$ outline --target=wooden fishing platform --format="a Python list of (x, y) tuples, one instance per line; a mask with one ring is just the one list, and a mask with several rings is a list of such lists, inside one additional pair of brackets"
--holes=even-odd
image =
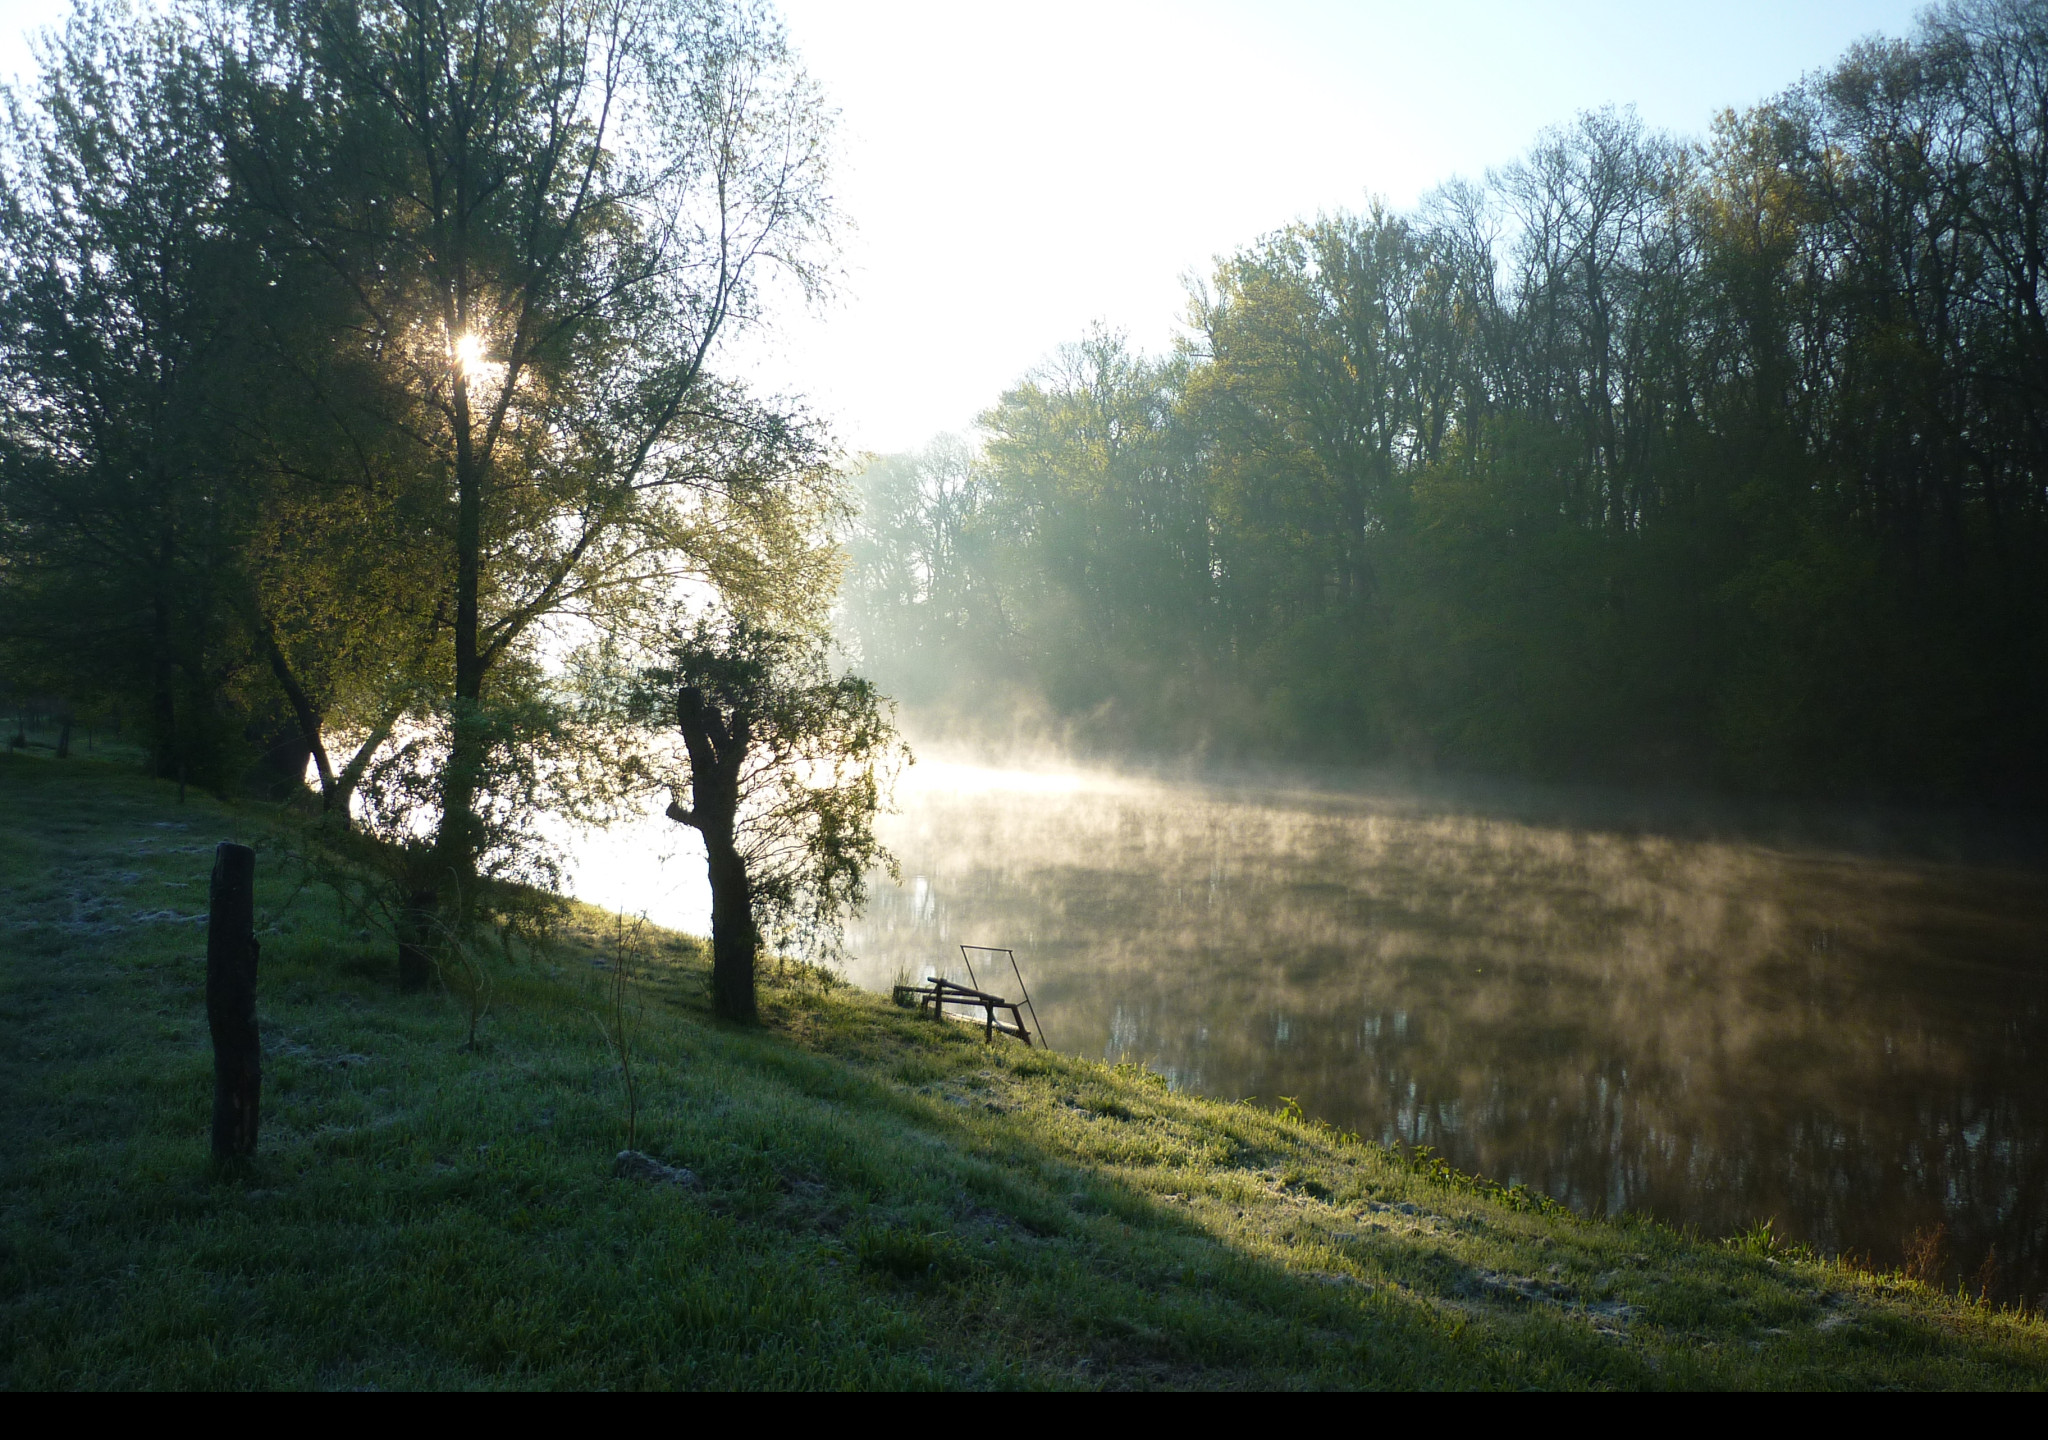
[[(1032, 1035), (1023, 1018), (1020, 1002), (935, 976), (929, 976), (923, 985), (895, 985), (891, 995), (897, 1004), (907, 1006), (915, 1001), (920, 1011), (930, 1006), (935, 1019), (944, 1018), (976, 1024), (974, 1015), (946, 1014), (947, 1006), (982, 1011), (986, 1039), (992, 1041), (994, 1033), (1000, 1032), (1022, 1040), (1028, 1046), (1032, 1044)], [(1008, 1012), (1008, 1022), (997, 1019), (998, 1012)]]

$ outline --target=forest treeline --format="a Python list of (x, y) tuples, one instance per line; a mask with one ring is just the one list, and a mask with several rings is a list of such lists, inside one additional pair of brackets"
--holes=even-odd
[(1830, 69), (1686, 142), (1647, 131), (1629, 111), (1587, 113), (1481, 183), (1449, 183), (1405, 215), (1379, 206), (1293, 225), (1225, 258), (1191, 292), (1183, 341), (1152, 358), (1101, 332), (1071, 347), (980, 417), (981, 437), (868, 464), (844, 612), (850, 646), (910, 704), (995, 730), (1030, 703), (1092, 745), (1395, 763), (1553, 777), (1672, 780), (1770, 792), (2036, 803), (2048, 798), (2048, 9), (2032, 0), (1967, 0), (1928, 12), (1911, 38), (1860, 43)]

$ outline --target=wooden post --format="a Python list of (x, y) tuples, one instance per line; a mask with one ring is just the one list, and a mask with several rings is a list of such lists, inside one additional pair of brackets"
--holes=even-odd
[(256, 1009), (258, 947), (253, 926), (254, 849), (224, 841), (218, 847), (211, 879), (207, 958), (206, 1000), (215, 1061), (215, 1095), (212, 1122), (212, 1153), (217, 1162), (243, 1158), (255, 1153), (258, 1130), (261, 1071)]

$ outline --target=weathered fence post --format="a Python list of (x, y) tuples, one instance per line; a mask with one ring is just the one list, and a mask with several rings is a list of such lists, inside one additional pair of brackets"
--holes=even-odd
[(207, 958), (206, 1000), (215, 1061), (215, 1095), (212, 1122), (212, 1154), (223, 1162), (254, 1154), (258, 1131), (261, 1067), (255, 1004), (258, 948), (254, 934), (253, 891), (255, 852), (251, 848), (224, 841), (218, 847), (211, 879)]

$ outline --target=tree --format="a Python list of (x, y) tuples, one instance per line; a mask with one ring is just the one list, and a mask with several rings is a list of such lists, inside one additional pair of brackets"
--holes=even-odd
[(872, 829), (889, 780), (907, 753), (889, 722), (887, 705), (867, 680), (829, 674), (822, 640), (736, 617), (700, 622), (674, 636), (667, 664), (646, 671), (637, 709), (647, 723), (679, 733), (685, 751), (679, 773), (671, 774), (668, 818), (697, 829), (705, 844), (712, 899), (714, 1013), (748, 1024), (757, 1021), (755, 967), (762, 936), (820, 938), (842, 914), (858, 910), (865, 898), (867, 873), (879, 864), (896, 870)]
[(418, 518), (438, 546), (435, 643), (445, 648), (446, 687), (419, 721), (435, 729), (436, 841), (411, 906), (420, 932), (437, 904), (472, 902), (480, 859), (505, 829), (492, 830), (493, 777), (526, 772), (524, 716), (539, 716), (542, 631), (631, 630), (691, 577), (765, 613), (795, 613), (837, 580), (835, 562), (819, 531), (838, 506), (821, 438), (800, 412), (763, 405), (713, 374), (714, 349), (728, 331), (759, 319), (771, 270), (808, 292), (820, 285), (830, 211), (825, 183), (827, 116), (770, 14), (750, 0), (289, 0), (275, 6), (250, 0), (246, 44), (221, 51), (226, 153), (273, 256), (327, 268), (352, 300), (334, 340), (376, 368), (385, 386), (381, 427), (410, 441), (406, 466), (437, 499)]
[[(964, 440), (948, 435), (913, 456), (868, 457), (853, 478), (858, 510), (846, 541), (847, 579), (841, 600), (837, 637), (861, 669), (905, 704), (1000, 705), (1009, 697), (1018, 671), (1017, 635), (1009, 627), (1009, 607), (993, 563), (997, 525), (985, 502), (991, 492), (977, 454)], [(944, 686), (931, 683), (943, 672)]]
[(1062, 709), (1104, 706), (1131, 732), (1181, 730), (1200, 704), (1181, 680), (1209, 627), (1213, 550), (1203, 483), (1176, 424), (1184, 367), (1133, 356), (1122, 336), (1097, 330), (1002, 396), (979, 420), (988, 438), (980, 475), (975, 549), (987, 602), (976, 607), (984, 651), (1018, 658)]
[(210, 138), (203, 87), (175, 28), (102, 6), (76, 12), (50, 55), (33, 109), (12, 96), (0, 238), (0, 511), (5, 521), (6, 636), (14, 665), (53, 690), (141, 713), (154, 772), (228, 785), (242, 757), (224, 696), (244, 683), (247, 653), (225, 600), (234, 588), (238, 542), (252, 511), (235, 447), (223, 443), (218, 419), (250, 372), (242, 336), (250, 256), (223, 224), (217, 150)]
[[(362, 414), (373, 377), (331, 342), (339, 318), (331, 276), (267, 253), (224, 164), (217, 79), (186, 16), (136, 17), (117, 4), (80, 9), (50, 48), (33, 108), (14, 108), (0, 251), (6, 255), (0, 371), (9, 397), (0, 497), (7, 519), (8, 648), (15, 667), (76, 698), (143, 717), (154, 770), (227, 788), (245, 782), (252, 741), (262, 748), (262, 787), (278, 797), (298, 794), (310, 757), (328, 810), (347, 818), (351, 788), (397, 718), (392, 701), (416, 691), (435, 597), (420, 594), (423, 528), (406, 503), (421, 487), (374, 413)], [(323, 729), (336, 719), (362, 742), (337, 770), (327, 755)]]

